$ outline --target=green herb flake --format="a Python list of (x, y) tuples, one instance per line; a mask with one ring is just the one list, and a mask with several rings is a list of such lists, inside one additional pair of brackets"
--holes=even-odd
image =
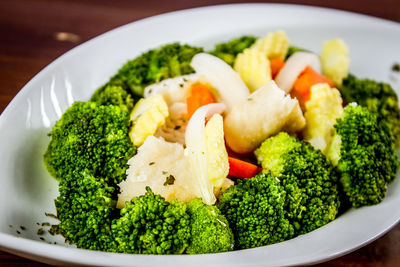
[(396, 72), (400, 72), (400, 64), (399, 63), (395, 63), (392, 67), (392, 71)]
[(57, 216), (51, 213), (44, 212), (46, 213), (44, 214), (48, 217), (51, 217), (57, 219), (58, 219)]
[(58, 225), (52, 225), (50, 229), (47, 231), (52, 235), (59, 234), (59, 229)]
[(37, 234), (38, 235), (43, 235), (44, 234), (44, 230), (45, 229), (42, 228), (38, 229)]
[(155, 162), (150, 162), (149, 165), (150, 166), (155, 164)]
[(173, 185), (175, 181), (175, 177), (172, 175), (168, 175), (170, 176), (167, 176), (165, 181), (163, 185), (165, 186), (169, 185)]

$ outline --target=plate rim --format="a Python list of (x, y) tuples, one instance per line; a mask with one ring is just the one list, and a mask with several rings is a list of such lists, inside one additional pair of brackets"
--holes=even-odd
[[(3, 111), (0, 116), (0, 128), (2, 127), (4, 119), (12, 109), (16, 103), (15, 99), (21, 98), (30, 91), (35, 89), (30, 85), (38, 80), (48, 72), (55, 68), (66, 58), (76, 53), (83, 48), (94, 44), (100, 39), (107, 38), (111, 35), (116, 34), (134, 24), (138, 25), (161, 19), (179, 14), (194, 12), (205, 12), (209, 9), (222, 8), (254, 7), (259, 6), (265, 7), (269, 6), (282, 9), (289, 8), (298, 8), (313, 12), (321, 11), (355, 17), (358, 19), (371, 21), (390, 27), (395, 27), (398, 31), (400, 28), (400, 23), (398, 22), (385, 19), (369, 15), (331, 8), (315, 6), (292, 4), (262, 3), (237, 3), (235, 4), (222, 4), (184, 9), (165, 13), (145, 18), (122, 25), (101, 34), (83, 43), (78, 45), (59, 56), (30, 79), (16, 95)], [(96, 264), (96, 261), (88, 260), (87, 262), (77, 261), (70, 256), (64, 257), (63, 251), (66, 249), (70, 252), (65, 255), (76, 255), (81, 258), (87, 253), (100, 258), (106, 254), (111, 254), (121, 258), (134, 257), (159, 257), (202, 258), (219, 254), (189, 255), (145, 255), (110, 253), (80, 249), (69, 247), (56, 246), (33, 240), (14, 236), (6, 233), (0, 232), (0, 246), (1, 250), (46, 263), (53, 262), (75, 264)], [(337, 252), (328, 257), (321, 256), (308, 261), (297, 262), (289, 264), (313, 264), (328, 261), (352, 252), (372, 242), (385, 234), (398, 224), (400, 220), (400, 216), (383, 231), (373, 236), (366, 239), (366, 241), (350, 249)], [(55, 252), (51, 256), (43, 255), (43, 251), (50, 251)], [(24, 243), (28, 243), (31, 245), (29, 249), (23, 247)], [(224, 253), (226, 254), (233, 253), (238, 253), (238, 251)], [(98, 259), (97, 263), (101, 264), (102, 259)], [(124, 263), (119, 260), (119, 264)], [(249, 249), (241, 251), (248, 251)]]

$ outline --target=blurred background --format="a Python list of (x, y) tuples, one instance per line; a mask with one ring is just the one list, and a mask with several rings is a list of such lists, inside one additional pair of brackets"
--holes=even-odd
[[(83, 0), (0, 0), (0, 114), (24, 85), (43, 68), (64, 53), (76, 46), (98, 35), (117, 27), (140, 19), (159, 14), (183, 9), (220, 4), (241, 3), (245, 1), (211, 0), (191, 0), (159, 1), (155, 0), (137, 1)], [(350, 254), (323, 264), (330, 266), (392, 266), (400, 264), (400, 225), (398, 225), (388, 233), (369, 245)], [(378, 17), (400, 23), (400, 0), (384, 0), (376, 1), (372, 0), (356, 1), (344, 0), (326, 1), (297, 0), (299, 1), (282, 1), (278, 3), (309, 5), (339, 9)], [(0, 251), (0, 266), (41, 266), (42, 264), (34, 262)], [(272, 1), (248, 1), (252, 2), (274, 2)]]

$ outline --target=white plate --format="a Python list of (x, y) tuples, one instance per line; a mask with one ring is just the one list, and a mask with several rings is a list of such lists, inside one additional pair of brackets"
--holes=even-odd
[[(386, 197), (381, 204), (349, 211), (331, 223), (310, 233), (282, 243), (258, 248), (211, 255), (186, 255), (168, 256), (126, 255), (82, 250), (64, 245), (61, 236), (44, 235), (45, 243), (35, 234), (40, 227), (36, 224), (53, 220), (45, 216), (45, 212), (55, 213), (53, 200), (57, 197), (57, 182), (47, 174), (42, 162), (42, 156), (49, 140), (46, 135), (52, 125), (72, 102), (78, 100), (87, 100), (96, 88), (103, 84), (127, 60), (133, 58), (148, 49), (167, 43), (177, 41), (211, 48), (213, 44), (246, 34), (263, 35), (271, 30), (282, 29), (286, 31), (292, 44), (319, 52), (323, 40), (336, 37), (343, 38), (351, 48), (351, 72), (357, 75), (389, 82), (398, 90), (400, 86), (390, 69), (394, 62), (399, 62), (400, 26), (396, 23), (351, 13), (320, 8), (286, 5), (256, 4), (244, 4), (206, 7), (170, 13), (135, 22), (106, 33), (70, 51), (52, 63), (32, 79), (11, 102), (0, 118), (0, 249), (36, 260), (52, 264), (128, 265), (145, 266), (236, 266), (281, 265), (314, 263), (334, 258), (361, 247), (380, 236), (396, 224), (400, 217), (400, 178), (391, 184)], [(26, 230), (17, 229), (21, 224)], [(57, 246), (46, 242), (57, 242)]]

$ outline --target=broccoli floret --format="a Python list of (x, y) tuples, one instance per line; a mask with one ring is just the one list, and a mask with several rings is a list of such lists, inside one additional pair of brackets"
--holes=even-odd
[(233, 234), (226, 219), (216, 206), (209, 206), (204, 204), (201, 199), (194, 199), (187, 204), (188, 210), (188, 214), (190, 215), (191, 227), (191, 240), (189, 246), (186, 251), (189, 254), (199, 254), (225, 252), (233, 250), (234, 241)]
[(187, 246), (190, 239), (190, 219), (187, 213), (185, 204), (175, 200), (170, 203), (166, 201), (163, 197), (154, 194), (149, 187), (146, 187), (147, 193), (141, 196), (132, 198), (131, 202), (127, 202), (125, 206), (120, 212), (121, 217), (113, 221), (111, 228), (118, 248), (118, 252), (127, 253), (154, 254), (179, 254), (183, 253)]
[(339, 209), (340, 204), (337, 183), (337, 175), (333, 167), (319, 150), (315, 150), (311, 145), (294, 137), (288, 135), (287, 133), (282, 132), (277, 135), (266, 140), (262, 144), (255, 152), (258, 160), (262, 165), (264, 172), (270, 172), (279, 178), (281, 184), (286, 192), (286, 202), (285, 207), (289, 220), (295, 227), (295, 235), (307, 233), (316, 229), (335, 219)]
[(49, 172), (55, 177), (60, 180), (73, 171), (81, 171), (86, 170), (96, 177), (103, 177), (108, 185), (114, 187), (126, 177), (127, 160), (134, 155), (136, 149), (131, 142), (128, 135), (129, 127), (129, 114), (117, 106), (105, 106), (90, 102), (85, 103), (81, 102), (75, 102), (63, 115), (60, 120), (56, 123), (49, 135), (52, 138), (44, 155), (45, 164)]
[(122, 110), (126, 112), (130, 112), (134, 105), (134, 100), (130, 94), (120, 86), (114, 85), (105, 85), (105, 86), (98, 88), (89, 101), (95, 102), (101, 105), (112, 105), (119, 106)]
[(339, 118), (334, 126), (335, 130), (335, 136), (327, 155), (338, 168), (341, 174), (340, 180), (343, 190), (347, 197), (354, 207), (359, 207), (367, 205), (372, 205), (381, 202), (385, 195), (387, 184), (395, 178), (398, 166), (398, 160), (395, 151), (392, 134), (385, 122), (379, 122), (376, 116), (368, 111), (367, 108), (350, 104), (344, 110), (343, 116)]
[(286, 196), (284, 189), (276, 178), (269, 174), (260, 174), (250, 179), (239, 180), (237, 185), (229, 187), (219, 198), (218, 207), (228, 220), (234, 234), (235, 240), (235, 248), (240, 249), (251, 248), (276, 243), (292, 238), (294, 235), (294, 231), (293, 227), (286, 218), (284, 209)]
[(66, 241), (76, 244), (78, 248), (106, 251), (116, 251), (116, 246), (111, 231), (110, 225), (115, 212), (115, 206), (116, 202), (112, 200), (115, 188), (107, 186), (103, 179), (98, 179), (93, 176), (87, 171), (80, 172), (76, 171), (70, 173), (62, 179), (59, 185), (59, 195), (55, 202), (58, 217), (60, 222), (58, 226), (60, 233), (64, 235)]
[(249, 47), (255, 42), (257, 38), (252, 36), (242, 36), (242, 37), (228, 41), (228, 42), (217, 44), (213, 50), (209, 52), (211, 54), (218, 57), (223, 60), (230, 65), (233, 66), (236, 56), (240, 53), (245, 49)]
[(110, 79), (109, 84), (118, 85), (122, 86), (126, 90), (130, 90), (132, 94), (141, 97), (143, 96), (144, 88), (149, 85), (165, 79), (192, 73), (193, 69), (190, 65), (191, 60), (194, 55), (203, 51), (203, 49), (199, 47), (195, 47), (187, 45), (182, 45), (178, 43), (171, 43), (163, 46), (159, 48), (150, 50), (142, 54), (136, 58), (125, 63), (119, 71)]
[(352, 75), (350, 75), (343, 80), (343, 84), (341, 90), (340, 90), (344, 99), (348, 103), (355, 102), (362, 106), (366, 107), (371, 112), (375, 113), (379, 121), (385, 121), (391, 130), (393, 135), (395, 138), (396, 146), (400, 146), (400, 112), (397, 94), (389, 84), (381, 83), (367, 79), (359, 79)]

